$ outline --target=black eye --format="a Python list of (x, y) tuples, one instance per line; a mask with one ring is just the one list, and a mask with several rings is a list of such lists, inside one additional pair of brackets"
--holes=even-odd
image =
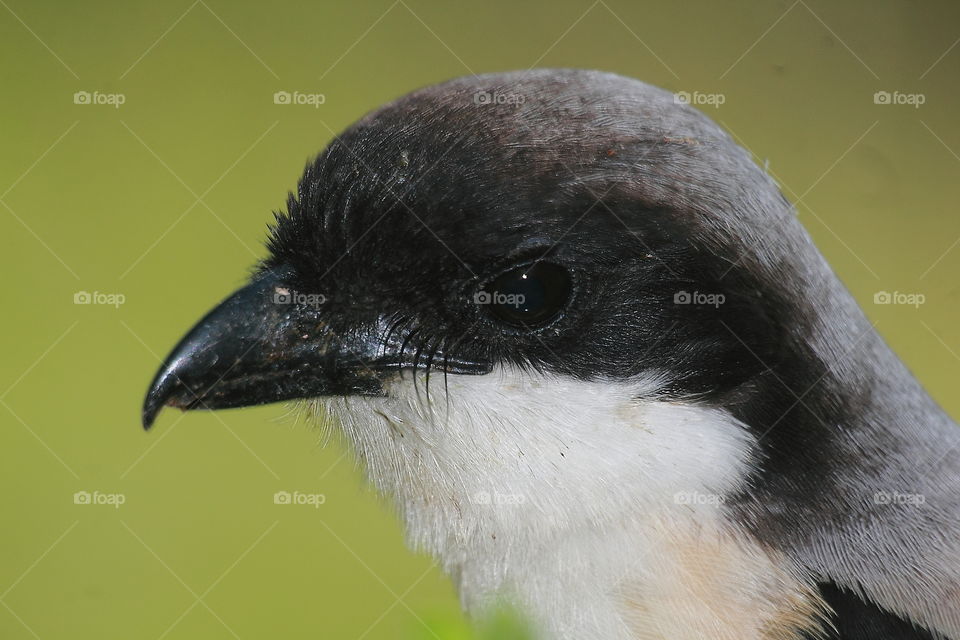
[(531, 328), (546, 324), (557, 316), (569, 299), (571, 290), (571, 278), (566, 269), (554, 264), (543, 262), (536, 262), (529, 265), (503, 273), (476, 294), (476, 302), (488, 305), (491, 313), (503, 322), (519, 327)]

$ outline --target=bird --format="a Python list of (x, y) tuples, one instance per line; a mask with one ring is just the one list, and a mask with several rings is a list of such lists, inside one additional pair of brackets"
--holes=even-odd
[(318, 422), (336, 423), (374, 487), (393, 502), (411, 548), (431, 554), (453, 583), (465, 612), (478, 617), (507, 602), (528, 618), (535, 637), (547, 639), (906, 639), (960, 638), (960, 466), (951, 449), (960, 435), (955, 424), (889, 347), (813, 242), (775, 181), (715, 122), (672, 92), (618, 74), (578, 69), (536, 69), (461, 77), (414, 91), (360, 118), (308, 163), (296, 189), (268, 226), (267, 253), (248, 282), (202, 318), (171, 351), (148, 388), (141, 419), (148, 430), (163, 407), (216, 410), (286, 401), (300, 403)]

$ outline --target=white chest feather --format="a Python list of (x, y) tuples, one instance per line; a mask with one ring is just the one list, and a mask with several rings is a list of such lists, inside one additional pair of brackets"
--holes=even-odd
[(657, 388), (655, 379), (625, 383), (591, 382), (502, 369), (484, 376), (449, 376), (446, 392), (441, 375), (434, 374), (428, 400), (421, 377), (416, 388), (409, 373), (388, 385), (388, 397), (319, 399), (315, 408), (337, 417), (378, 489), (395, 500), (412, 546), (434, 555), (455, 582), (465, 609), (478, 614), (504, 597), (517, 604), (549, 638), (605, 639), (650, 638), (788, 638), (814, 614), (818, 604), (789, 565), (753, 544), (722, 520), (722, 501), (742, 483), (751, 465), (752, 440), (747, 431), (726, 413), (690, 404), (638, 400)]

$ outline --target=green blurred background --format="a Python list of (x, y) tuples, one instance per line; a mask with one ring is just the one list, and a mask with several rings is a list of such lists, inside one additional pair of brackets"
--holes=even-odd
[[(360, 115), (409, 90), (458, 75), (539, 66), (575, 66), (616, 71), (677, 91), (723, 95), (722, 106), (701, 106), (753, 152), (778, 179), (822, 250), (895, 348), (949, 412), (960, 415), (956, 382), (960, 373), (960, 215), (960, 95), (960, 5), (948, 2), (634, 2), (617, 0), (532, 2), (223, 2), (88, 2), (1, 0), (0, 5), (0, 142), (0, 238), (5, 279), (0, 420), (3, 530), (0, 541), (0, 638), (472, 638), (448, 580), (427, 559), (407, 552), (392, 512), (366, 488), (349, 455), (335, 440), (324, 447), (316, 431), (282, 406), (207, 414), (166, 412), (149, 435), (138, 427), (141, 398), (160, 358), (207, 308), (238, 285), (263, 250), (265, 224), (297, 180), (306, 160)], [(278, 490), (325, 495), (320, 507), (273, 504)], [(322, 106), (274, 104), (276, 91), (324, 94)], [(873, 304), (881, 291), (923, 294), (922, 306)], [(79, 491), (123, 495), (122, 506), (74, 504)], [(79, 291), (123, 295), (123, 305), (73, 304)], [(123, 95), (123, 105), (74, 103), (74, 94)], [(877, 91), (904, 96), (922, 96), (923, 104), (876, 104)], [(486, 635), (507, 638), (506, 625)]]

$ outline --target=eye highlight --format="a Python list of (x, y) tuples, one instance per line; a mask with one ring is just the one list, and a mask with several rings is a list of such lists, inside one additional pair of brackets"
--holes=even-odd
[(571, 276), (566, 269), (556, 264), (538, 261), (503, 273), (486, 285), (483, 291), (477, 292), (477, 301), (488, 306), (490, 313), (499, 320), (514, 327), (527, 328), (535, 328), (547, 324), (561, 312), (569, 300), (572, 288)]

